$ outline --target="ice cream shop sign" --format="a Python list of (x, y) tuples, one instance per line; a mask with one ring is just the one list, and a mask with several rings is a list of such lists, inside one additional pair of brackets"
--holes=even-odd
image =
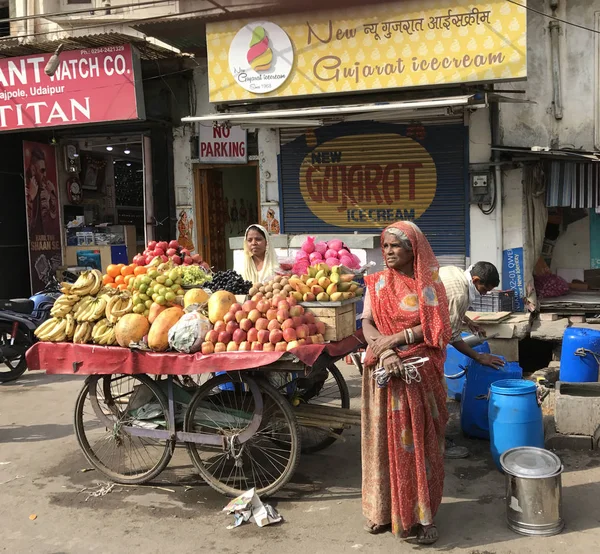
[(83, 124), (140, 119), (145, 118), (141, 82), (136, 88), (136, 81), (139, 77), (139, 59), (130, 45), (62, 52), (57, 70), (52, 77), (48, 76), (43, 72), (51, 54), (44, 54), (4, 59), (0, 60), (0, 131), (20, 130), (29, 128)]

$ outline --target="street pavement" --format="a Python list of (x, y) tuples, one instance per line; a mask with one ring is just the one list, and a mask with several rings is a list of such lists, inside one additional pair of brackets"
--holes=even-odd
[[(109, 480), (90, 468), (77, 446), (72, 426), (74, 403), (84, 378), (77, 376), (52, 376), (32, 371), (15, 383), (0, 385), (0, 551), (11, 553), (55, 554), (78, 553), (152, 554), (161, 552), (192, 553), (262, 553), (303, 552), (331, 554), (361, 552), (412, 552), (421, 548), (392, 538), (389, 533), (373, 537), (364, 532), (361, 505), (360, 430), (346, 430), (341, 441), (321, 453), (303, 456), (292, 482), (277, 496), (268, 500), (285, 518), (282, 524), (261, 528), (251, 524), (227, 531), (232, 518), (220, 511), (228, 501), (200, 481), (183, 448), (178, 448), (168, 469), (149, 486), (116, 486), (105, 496), (89, 497)], [(447, 460), (445, 498), (437, 518), (441, 539), (431, 550), (471, 554), (584, 553), (598, 552), (600, 545), (600, 454), (559, 452), (566, 467), (563, 482), (565, 532), (550, 538), (522, 537), (510, 531), (505, 524), (504, 478), (493, 466), (486, 441), (466, 441), (458, 436), (457, 443), (471, 447), (473, 454), (468, 460)], [(351, 391), (353, 407), (360, 406), (360, 377), (353, 367), (342, 367)], [(451, 429), (457, 430), (455, 405)]]

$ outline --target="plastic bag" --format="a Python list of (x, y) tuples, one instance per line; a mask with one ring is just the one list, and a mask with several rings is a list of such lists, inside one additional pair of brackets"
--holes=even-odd
[(195, 312), (186, 313), (168, 332), (169, 346), (173, 349), (185, 353), (194, 353), (199, 351), (206, 335), (213, 328), (207, 317), (198, 312), (194, 311)]

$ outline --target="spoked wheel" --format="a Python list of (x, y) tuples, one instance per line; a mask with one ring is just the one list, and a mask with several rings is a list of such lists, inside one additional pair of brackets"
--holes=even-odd
[(89, 376), (76, 401), (74, 425), (77, 439), (87, 460), (96, 468), (117, 483), (130, 484), (140, 484), (153, 479), (167, 466), (172, 456), (172, 448), (169, 440), (133, 435), (127, 432), (126, 426), (148, 429), (169, 430), (167, 402), (165, 395), (147, 375), (105, 375), (107, 376)]
[(191, 402), (185, 417), (184, 427), (186, 432), (210, 435), (222, 444), (215, 445), (187, 442), (190, 457), (204, 480), (214, 489), (227, 495), (236, 496), (254, 487), (260, 496), (272, 495), (289, 481), (299, 461), (300, 447), (299, 434), (296, 419), (289, 404), (283, 396), (268, 383), (240, 376), (220, 375), (200, 387)]
[[(24, 374), (27, 369), (27, 364), (24, 352), (22, 355), (9, 359), (0, 357), (0, 382), (9, 382), (17, 379)], [(3, 325), (0, 325), (0, 346), (11, 347), (12, 337), (12, 325)], [(20, 346), (26, 344), (27, 340), (23, 332), (19, 328), (14, 346)]]
[[(279, 390), (293, 404), (301, 403), (336, 408), (350, 409), (350, 397), (348, 388), (343, 376), (335, 364), (331, 364), (326, 368), (327, 375), (323, 374), (323, 379), (307, 377), (293, 373), (269, 373), (269, 382)], [(302, 452), (307, 454), (317, 452), (335, 443), (337, 439), (332, 434), (341, 435), (344, 428), (334, 428), (324, 429), (319, 427), (300, 425)]]

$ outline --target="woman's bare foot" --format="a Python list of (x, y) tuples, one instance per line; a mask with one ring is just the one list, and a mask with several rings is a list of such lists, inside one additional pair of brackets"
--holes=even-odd
[(383, 533), (387, 531), (391, 528), (391, 524), (379, 524), (375, 523), (370, 520), (368, 520), (364, 528), (368, 533), (373, 534), (379, 534)]

